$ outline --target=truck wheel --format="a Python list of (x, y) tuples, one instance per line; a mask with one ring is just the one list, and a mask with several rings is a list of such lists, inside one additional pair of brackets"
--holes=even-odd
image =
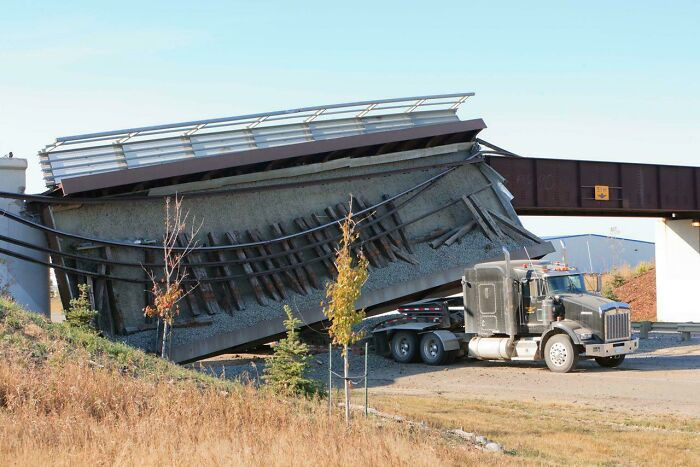
[(617, 356), (603, 357), (595, 357), (595, 360), (601, 367), (610, 368), (616, 367), (623, 363), (625, 359), (625, 355), (615, 355)]
[(423, 362), (429, 365), (440, 365), (445, 364), (449, 356), (447, 351), (445, 351), (442, 342), (435, 333), (431, 332), (423, 335), (421, 339), (420, 352)]
[(393, 337), (391, 341), (391, 352), (394, 360), (400, 363), (408, 363), (412, 361), (416, 358), (418, 349), (418, 338), (415, 332), (407, 331), (398, 331)]
[(547, 342), (545, 346), (545, 360), (548, 367), (551, 371), (556, 372), (564, 373), (572, 371), (576, 366), (578, 358), (578, 354), (569, 336), (562, 334), (558, 334), (551, 337)]

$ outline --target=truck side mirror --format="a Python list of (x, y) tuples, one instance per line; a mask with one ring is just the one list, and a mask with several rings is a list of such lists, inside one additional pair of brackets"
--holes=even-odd
[(596, 293), (601, 294), (602, 292), (602, 274), (596, 274)]

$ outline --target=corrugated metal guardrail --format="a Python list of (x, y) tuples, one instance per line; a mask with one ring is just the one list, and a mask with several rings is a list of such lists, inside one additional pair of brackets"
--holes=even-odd
[(649, 332), (680, 332), (681, 340), (685, 341), (690, 339), (693, 332), (700, 333), (700, 323), (690, 322), (681, 323), (675, 322), (660, 322), (643, 321), (639, 322), (632, 322), (632, 328), (636, 331), (640, 331), (640, 339), (647, 339)]

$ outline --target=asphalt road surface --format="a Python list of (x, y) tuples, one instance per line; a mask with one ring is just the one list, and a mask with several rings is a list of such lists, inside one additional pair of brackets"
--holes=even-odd
[(610, 408), (642, 413), (672, 413), (700, 418), (700, 338), (696, 337), (687, 343), (679, 343), (676, 336), (652, 335), (651, 339), (641, 342), (639, 353), (628, 356), (620, 367), (613, 369), (600, 368), (593, 360), (582, 360), (574, 372), (566, 374), (551, 373), (542, 362), (490, 362), (463, 360), (446, 367), (431, 367), (423, 364), (389, 365), (373, 373), (378, 378), (372, 386), (372, 393), (405, 394), (426, 396), (437, 393), (447, 398), (481, 398), (488, 399), (575, 403), (602, 409)]
[[(640, 351), (628, 356), (620, 367), (611, 369), (601, 368), (592, 360), (581, 360), (576, 370), (567, 374), (551, 373), (543, 362), (490, 362), (464, 359), (447, 366), (429, 366), (421, 363), (399, 364), (387, 358), (370, 354), (369, 362), (371, 394), (402, 394), (428, 396), (438, 394), (443, 397), (574, 403), (601, 409), (619, 409), (636, 413), (672, 413), (700, 418), (700, 335), (695, 335), (690, 341), (681, 343), (677, 334), (652, 334), (650, 339), (640, 341)], [(209, 373), (258, 382), (268, 353), (263, 355), (250, 354), (226, 355), (207, 360), (192, 366)], [(325, 383), (328, 376), (328, 352), (313, 355), (312, 364), (312, 376)], [(351, 374), (362, 374), (364, 363), (364, 355), (351, 355)], [(342, 373), (340, 353), (333, 356), (334, 370)], [(334, 386), (340, 388), (341, 380), (335, 377)]]

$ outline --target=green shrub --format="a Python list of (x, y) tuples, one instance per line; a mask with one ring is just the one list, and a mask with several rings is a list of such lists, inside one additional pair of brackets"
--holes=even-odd
[(626, 281), (621, 273), (617, 271), (611, 271), (611, 277), (608, 279), (603, 287), (602, 293), (604, 297), (612, 300), (619, 301), (619, 298), (614, 294), (614, 289), (623, 285)]
[(86, 329), (95, 329), (95, 323), (98, 312), (92, 308), (88, 296), (89, 287), (85, 284), (82, 284), (78, 286), (79, 288), (79, 296), (70, 300), (70, 304), (69, 309), (65, 312), (66, 320), (71, 327)]
[(301, 341), (296, 329), (301, 323), (299, 319), (293, 316), (291, 308), (285, 304), (284, 309), (288, 319), (284, 321), (287, 332), (287, 338), (280, 340), (275, 348), (273, 356), (267, 359), (263, 376), (263, 380), (269, 389), (281, 395), (290, 396), (300, 396), (311, 397), (322, 392), (321, 386), (315, 380), (308, 378), (310, 356), (308, 345)]

